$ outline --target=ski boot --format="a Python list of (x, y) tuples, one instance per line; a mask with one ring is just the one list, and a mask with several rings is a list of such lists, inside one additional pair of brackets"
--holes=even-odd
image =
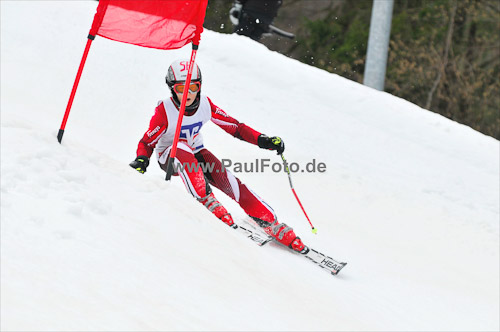
[(220, 220), (229, 226), (233, 228), (237, 228), (237, 226), (234, 222), (231, 216), (225, 208), (215, 197), (213, 193), (211, 193), (205, 197), (197, 200), (201, 203)]
[(278, 242), (283, 245), (287, 246), (298, 253), (305, 254), (309, 251), (308, 247), (304, 245), (300, 238), (296, 236), (292, 228), (283, 223), (279, 223), (276, 219), (270, 226), (264, 227), (265, 232), (270, 235)]

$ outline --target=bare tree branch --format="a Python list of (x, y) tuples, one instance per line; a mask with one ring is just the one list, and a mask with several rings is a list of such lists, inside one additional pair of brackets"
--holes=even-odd
[(441, 67), (428, 95), (427, 101), (425, 105), (425, 109), (430, 109), (431, 104), (433, 96), (445, 72), (446, 67), (448, 62), (448, 56), (452, 40), (454, 25), (455, 16), (457, 9), (458, 5), (456, 0), (455, 0), (451, 11), (448, 29), (443, 58), (441, 65)]

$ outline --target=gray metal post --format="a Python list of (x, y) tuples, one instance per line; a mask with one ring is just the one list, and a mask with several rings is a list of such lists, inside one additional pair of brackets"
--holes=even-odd
[(364, 76), (364, 84), (375, 89), (382, 91), (384, 90), (385, 78), (387, 62), (389, 41), (391, 28), (392, 15), (394, 0), (374, 0), (371, 17), (367, 54)]

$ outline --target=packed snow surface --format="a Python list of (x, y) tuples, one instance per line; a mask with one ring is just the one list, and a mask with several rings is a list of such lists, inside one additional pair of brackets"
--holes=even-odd
[[(189, 195), (178, 177), (167, 183), (154, 159), (144, 176), (128, 167), (157, 103), (170, 95), (163, 79), (169, 64), (177, 58), (189, 58), (190, 47), (167, 52), (115, 42), (99, 37), (93, 42), (61, 145), (55, 140), (98, 2), (92, 1), (1, 1), (1, 330), (50, 331), (257, 330), (486, 330), (499, 331), (499, 141), (402, 100), (280, 55), (245, 37), (204, 31), (197, 59), (203, 74), (203, 93), (233, 117), (268, 135), (280, 135), (286, 143), (285, 157), (304, 168), (308, 162), (325, 163), (327, 172), (293, 172), (294, 187), (318, 232), (315, 236), (291, 192), (285, 172), (232, 172), (272, 206), (281, 221), (291, 225), (306, 244), (348, 264), (338, 276), (329, 275), (310, 262), (275, 244), (259, 247), (219, 221)], [(278, 169), (280, 158), (274, 153), (235, 139), (210, 122), (204, 128), (205, 146), (221, 158), (240, 164), (266, 159)], [(216, 194), (241, 224), (245, 216), (238, 205), (216, 190)]]

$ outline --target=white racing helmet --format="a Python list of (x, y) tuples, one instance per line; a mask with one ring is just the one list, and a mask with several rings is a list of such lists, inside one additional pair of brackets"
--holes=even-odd
[[(174, 90), (174, 85), (178, 83), (184, 83), (187, 77), (189, 64), (189, 60), (181, 60), (176, 60), (169, 66), (167, 74), (165, 79), (167, 84), (170, 88), (173, 100), (177, 107), (180, 107), (180, 102)], [(197, 64), (195, 62), (191, 78), (191, 83), (200, 83), (200, 89), (199, 89), (195, 100), (190, 106), (186, 106), (185, 110), (187, 115), (191, 115), (195, 113), (198, 108), (200, 101), (201, 87), (202, 79), (201, 72)]]

